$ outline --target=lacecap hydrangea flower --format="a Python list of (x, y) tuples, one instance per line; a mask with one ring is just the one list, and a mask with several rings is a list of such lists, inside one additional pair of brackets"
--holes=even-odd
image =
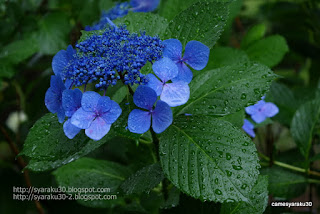
[[(152, 121), (152, 128), (156, 134), (162, 132), (171, 125), (173, 119), (172, 112), (170, 107), (167, 103), (160, 100), (157, 101), (157, 95), (155, 91), (151, 88), (147, 86), (139, 86), (136, 90), (134, 94), (133, 99), (135, 105), (145, 110), (135, 109), (129, 114), (128, 123), (128, 128), (131, 132), (135, 133), (142, 134), (148, 131), (151, 125), (151, 119)], [(155, 101), (157, 106), (154, 108)]]
[(169, 58), (177, 64), (178, 68), (178, 75), (171, 80), (174, 82), (179, 81), (183, 81), (189, 83), (191, 82), (193, 76), (192, 72), (187, 65), (191, 67), (196, 70), (202, 70), (207, 65), (209, 58), (210, 49), (205, 45), (198, 41), (189, 41), (186, 45), (184, 55), (182, 58), (182, 45), (180, 41), (176, 39), (169, 39), (162, 42), (166, 46), (163, 52), (163, 56)]
[[(158, 36), (148, 36), (144, 32), (136, 33), (130, 33), (124, 25), (117, 26), (107, 17), (108, 26), (102, 32), (94, 33), (81, 40), (74, 50), (71, 45), (65, 50), (59, 51), (53, 58), (52, 67), (55, 75), (51, 77), (50, 87), (46, 93), (45, 104), (51, 113), (57, 113), (60, 123), (64, 122), (63, 129), (66, 136), (72, 140), (83, 128), (88, 137), (94, 140), (100, 140), (108, 133), (113, 123), (118, 119), (122, 112), (119, 104), (102, 94), (106, 93), (107, 88), (117, 84), (118, 80), (129, 87), (136, 84), (140, 85), (134, 93), (133, 98), (134, 102), (139, 109), (135, 109), (129, 114), (128, 123), (128, 129), (134, 133), (144, 133), (152, 127), (154, 132), (161, 133), (172, 124), (172, 112), (170, 107), (182, 105), (189, 99), (190, 93), (188, 82), (183, 79), (179, 80), (179, 62), (174, 61), (169, 57), (162, 57), (165, 46)], [(205, 57), (190, 56), (199, 52), (192, 50), (196, 47), (205, 49), (203, 43), (191, 41), (186, 49), (185, 56), (179, 61), (188, 63), (197, 69), (204, 64)], [(144, 75), (139, 72), (147, 62), (151, 62), (154, 74)], [(141, 5), (132, 4), (132, 9), (137, 11), (144, 8), (154, 8), (146, 1), (140, 1)], [(87, 91), (87, 88), (100, 90), (101, 94), (94, 91)], [(83, 92), (76, 88), (82, 86)], [(168, 43), (165, 48), (170, 48)], [(157, 101), (159, 95), (161, 99)]]

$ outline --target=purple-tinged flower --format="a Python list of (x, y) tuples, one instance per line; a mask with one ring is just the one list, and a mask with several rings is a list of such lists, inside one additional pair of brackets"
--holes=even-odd
[[(139, 109), (135, 109), (129, 114), (128, 123), (128, 128), (131, 132), (135, 133), (142, 134), (148, 131), (151, 125), (151, 119), (152, 121), (152, 127), (155, 133), (160, 133), (162, 132), (171, 125), (173, 118), (171, 109), (168, 104), (160, 100), (158, 102), (157, 99), (157, 95), (155, 91), (149, 87), (145, 86), (139, 86), (136, 90), (134, 94), (133, 99), (135, 105), (148, 111), (144, 111)], [(156, 108), (153, 108), (154, 104), (157, 101)]]
[(165, 57), (155, 62), (152, 67), (154, 72), (160, 79), (159, 81), (154, 74), (148, 74), (147, 77), (149, 80), (147, 85), (155, 91), (157, 96), (160, 96), (160, 99), (165, 102), (170, 106), (173, 107), (185, 104), (188, 100), (190, 95), (190, 90), (187, 82), (179, 81), (171, 83), (166, 83), (178, 75), (178, 69), (176, 65), (173, 61), (166, 57)]
[(60, 123), (63, 123), (65, 116), (65, 111), (62, 105), (62, 94), (66, 87), (61, 78), (60, 75), (53, 75), (52, 77), (51, 75), (50, 87), (47, 91), (45, 95), (45, 104), (48, 110), (53, 113), (57, 113), (58, 119)]
[(274, 104), (270, 102), (265, 102), (264, 100), (260, 100), (259, 102), (254, 105), (246, 107), (245, 111), (246, 111), (247, 114), (251, 115), (251, 117), (256, 123), (260, 123), (264, 121), (266, 118), (275, 116), (279, 111), (278, 107)]
[(81, 102), (81, 107), (72, 115), (71, 119), (71, 123), (75, 126), (81, 129), (85, 129), (85, 132), (88, 137), (94, 140), (99, 140), (107, 134), (111, 128), (111, 124), (117, 120), (120, 115), (122, 111), (120, 107), (117, 103), (106, 96), (102, 96), (94, 91), (88, 91), (83, 94)]
[(60, 50), (53, 58), (52, 63), (52, 67), (53, 71), (56, 75), (60, 75), (64, 80), (64, 71), (68, 64), (72, 62), (76, 53), (76, 50), (73, 49), (71, 45), (69, 45), (66, 50)]
[(158, 7), (160, 0), (131, 0), (130, 3), (132, 7), (133, 8), (129, 9), (135, 12), (150, 12), (154, 10)]
[(205, 45), (198, 41), (189, 41), (186, 46), (184, 55), (182, 58), (182, 45), (180, 41), (176, 39), (170, 39), (163, 41), (165, 48), (163, 54), (164, 57), (168, 57), (177, 64), (179, 73), (176, 78), (172, 80), (173, 82), (178, 81), (184, 81), (190, 83), (193, 76), (192, 72), (186, 64), (187, 64), (191, 67), (196, 70), (202, 70), (207, 65), (209, 58), (210, 49)]
[(254, 129), (254, 125), (246, 119), (244, 119), (244, 123), (242, 127), (243, 130), (252, 137), (255, 137), (255, 133), (253, 129)]
[(82, 92), (78, 89), (70, 90), (72, 89), (68, 89), (62, 92), (62, 105), (65, 111), (65, 115), (69, 118), (64, 124), (63, 127), (65, 135), (70, 139), (72, 139), (79, 133), (81, 129), (75, 126), (71, 123), (71, 118), (72, 116), (81, 106)]

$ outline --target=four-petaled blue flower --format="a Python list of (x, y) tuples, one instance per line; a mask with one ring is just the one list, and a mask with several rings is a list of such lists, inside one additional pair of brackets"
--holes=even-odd
[(256, 123), (260, 123), (264, 121), (266, 118), (275, 116), (279, 111), (278, 107), (274, 104), (270, 102), (265, 102), (264, 100), (260, 100), (259, 102), (254, 105), (246, 107), (245, 111), (247, 112)]
[(106, 96), (102, 96), (97, 93), (92, 91), (88, 91), (83, 94), (81, 102), (81, 107), (72, 115), (71, 119), (71, 123), (75, 126), (81, 129), (85, 129), (85, 132), (87, 136), (94, 140), (99, 140), (106, 135), (109, 131), (112, 123), (114, 123), (120, 115), (122, 111), (119, 105), (108, 97)]
[(186, 46), (184, 55), (182, 58), (182, 45), (180, 41), (176, 39), (169, 39), (162, 42), (165, 46), (163, 54), (164, 57), (168, 57), (172, 60), (177, 64), (179, 73), (176, 78), (172, 80), (173, 82), (182, 80), (188, 83), (192, 82), (191, 81), (193, 76), (192, 72), (186, 64), (187, 64), (196, 70), (202, 70), (207, 65), (209, 58), (210, 49), (205, 45), (198, 41), (189, 41)]
[(48, 110), (53, 113), (57, 113), (58, 119), (60, 123), (63, 123), (65, 116), (65, 111), (62, 105), (62, 94), (66, 87), (61, 78), (60, 75), (55, 75), (51, 76), (50, 86), (45, 95), (45, 104)]
[(244, 123), (242, 127), (243, 130), (252, 137), (255, 137), (255, 134), (253, 128), (254, 130), (254, 125), (249, 121), (246, 119), (244, 119)]
[(68, 89), (62, 92), (62, 105), (65, 111), (65, 115), (69, 118), (64, 124), (63, 127), (65, 135), (70, 139), (72, 139), (79, 133), (81, 129), (75, 126), (71, 123), (71, 118), (72, 116), (81, 106), (82, 92), (78, 89), (70, 90), (72, 89)]
[(178, 69), (176, 65), (173, 61), (166, 57), (165, 57), (155, 62), (152, 67), (154, 72), (160, 79), (159, 81), (152, 73), (147, 75), (148, 80), (147, 86), (151, 87), (156, 93), (162, 101), (166, 102), (169, 106), (173, 107), (185, 104), (188, 100), (190, 95), (190, 90), (187, 82), (179, 81), (171, 83), (166, 83), (169, 81), (178, 76)]
[[(139, 86), (134, 93), (133, 100), (136, 106), (148, 110), (146, 111), (135, 109), (129, 114), (128, 123), (128, 128), (131, 132), (135, 133), (142, 134), (148, 131), (151, 125), (151, 118), (152, 120), (152, 127), (155, 133), (160, 133), (162, 132), (171, 125), (173, 118), (171, 109), (168, 104), (160, 100), (158, 102), (157, 99), (157, 95), (155, 91), (149, 87), (145, 86)], [(152, 107), (156, 101), (157, 103), (155, 108)]]

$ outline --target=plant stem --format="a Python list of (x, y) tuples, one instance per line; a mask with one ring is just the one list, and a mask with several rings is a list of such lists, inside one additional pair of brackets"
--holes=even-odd
[[(273, 161), (273, 165), (274, 164), (281, 167), (289, 169), (295, 171), (303, 173), (307, 173), (307, 175), (313, 175), (319, 177), (320, 177), (320, 173), (315, 171), (307, 170), (307, 171), (304, 169), (299, 167), (293, 166), (289, 164), (284, 163), (277, 161)], [(265, 160), (268, 161), (270, 161), (270, 158), (261, 153), (259, 153), (259, 156)]]
[(151, 144), (152, 142), (145, 140), (141, 138), (138, 140), (142, 143), (147, 144)]
[(151, 129), (150, 130), (152, 137), (153, 142), (155, 146), (155, 150), (157, 155), (157, 159), (158, 161), (160, 160), (159, 155), (159, 140), (155, 132)]
[[(19, 150), (13, 141), (12, 141), (4, 127), (1, 124), (0, 126), (1, 132), (2, 132), (10, 147), (10, 148), (15, 155), (15, 156), (19, 156), (17, 157), (17, 161), (21, 169), (25, 168), (26, 166), (26, 164), (22, 157), (17, 155), (20, 153)], [(28, 170), (24, 170), (23, 173), (24, 177), (27, 187), (31, 187), (32, 186), (31, 181), (29, 176), (29, 172)], [(43, 210), (42, 206), (39, 201), (34, 200), (34, 202), (38, 211), (40, 214), (44, 214), (44, 210)]]

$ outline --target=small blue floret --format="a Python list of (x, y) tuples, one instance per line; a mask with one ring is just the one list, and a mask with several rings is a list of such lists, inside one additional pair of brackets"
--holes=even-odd
[(186, 46), (184, 55), (182, 58), (182, 45), (180, 41), (176, 39), (169, 39), (162, 42), (165, 46), (163, 56), (169, 58), (176, 63), (178, 67), (179, 73), (176, 78), (173, 79), (173, 82), (178, 81), (184, 81), (190, 83), (193, 76), (192, 71), (188, 68), (187, 64), (191, 67), (196, 70), (200, 70), (204, 69), (208, 62), (209, 58), (210, 49), (205, 45), (198, 41), (189, 41)]
[(178, 69), (175, 63), (170, 59), (165, 57), (160, 60), (155, 62), (152, 67), (154, 72), (160, 79), (159, 81), (156, 76), (152, 74), (147, 74), (148, 81), (147, 86), (151, 87), (156, 93), (162, 101), (166, 102), (169, 106), (173, 107), (185, 104), (188, 100), (190, 95), (190, 90), (187, 82), (182, 81), (178, 81), (171, 83), (166, 83), (169, 81), (177, 77), (178, 73)]
[(139, 107), (148, 111), (138, 109), (134, 109), (129, 115), (128, 122), (128, 128), (131, 132), (135, 133), (142, 134), (148, 131), (151, 125), (151, 119), (152, 121), (152, 127), (155, 133), (161, 133), (172, 124), (173, 117), (171, 109), (168, 104), (160, 100), (157, 103), (154, 109), (153, 106), (157, 99), (157, 95), (155, 91), (149, 87), (145, 86), (139, 86), (136, 90), (133, 99), (135, 104)]
[(278, 107), (274, 104), (270, 102), (265, 102), (264, 100), (260, 100), (259, 102), (254, 105), (246, 107), (245, 111), (250, 115), (251, 115), (252, 120), (256, 122), (256, 123), (260, 123), (262, 122), (267, 118), (275, 116), (279, 111)]
[(75, 126), (81, 129), (85, 129), (85, 132), (88, 137), (94, 140), (99, 140), (107, 134), (111, 128), (111, 124), (117, 120), (120, 115), (122, 111), (119, 105), (108, 97), (104, 96), (92, 91), (84, 92), (81, 102), (81, 107), (72, 115), (71, 119), (71, 123)]

